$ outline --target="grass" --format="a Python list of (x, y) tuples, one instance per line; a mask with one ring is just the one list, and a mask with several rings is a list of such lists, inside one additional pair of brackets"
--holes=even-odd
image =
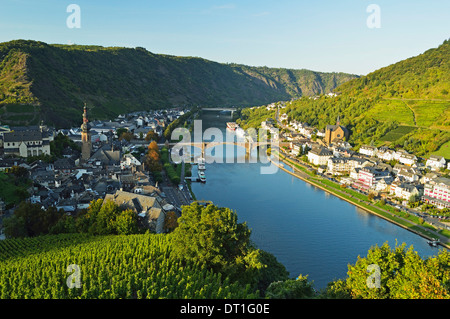
[(437, 123), (443, 122), (442, 121), (446, 122), (446, 112), (450, 105), (450, 101), (444, 101), (414, 100), (404, 102), (409, 105), (414, 112), (416, 117), (416, 125), (426, 127), (435, 127)]
[(450, 238), (450, 230), (440, 230), (440, 234), (442, 235)]
[(416, 129), (416, 127), (412, 126), (400, 126), (395, 129), (389, 132), (379, 139), (382, 141), (389, 142), (394, 142), (402, 137), (407, 134), (408, 134)]
[(432, 153), (432, 155), (436, 155), (443, 156), (446, 160), (450, 159), (450, 141), (448, 141), (448, 142), (444, 144), (436, 151)]
[(401, 100), (382, 100), (370, 109), (367, 113), (367, 118), (373, 118), (376, 120), (384, 122), (389, 120), (396, 121), (401, 124), (406, 125), (414, 125), (414, 115), (410, 108)]

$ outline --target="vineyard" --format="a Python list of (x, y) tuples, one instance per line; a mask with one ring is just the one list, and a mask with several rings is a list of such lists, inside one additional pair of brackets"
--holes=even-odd
[[(86, 299), (93, 298), (108, 299), (131, 298), (204, 298), (213, 299), (236, 298), (256, 298), (260, 296), (248, 286), (244, 287), (236, 282), (230, 282), (229, 280), (199, 264), (187, 264), (171, 254), (171, 235), (159, 235), (151, 234), (120, 236), (92, 236), (84, 234), (63, 234), (57, 235), (18, 239), (9, 239), (0, 241), (0, 299), (70, 299), (77, 298)], [(76, 265), (77, 269), (68, 272), (68, 265)], [(79, 280), (79, 288), (73, 285)]]

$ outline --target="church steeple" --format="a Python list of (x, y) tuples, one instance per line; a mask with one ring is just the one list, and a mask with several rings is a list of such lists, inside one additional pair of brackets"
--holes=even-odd
[(83, 122), (82, 127), (81, 127), (83, 132), (87, 132), (89, 129), (88, 122), (87, 111), (87, 107), (85, 102), (83, 116)]
[(340, 118), (338, 114), (336, 125), (339, 126), (340, 124)]
[(81, 125), (81, 129), (82, 151), (82, 161), (86, 162), (90, 157), (91, 155), (91, 141), (90, 126), (87, 115), (87, 109), (86, 102), (84, 106), (83, 119), (83, 124)]

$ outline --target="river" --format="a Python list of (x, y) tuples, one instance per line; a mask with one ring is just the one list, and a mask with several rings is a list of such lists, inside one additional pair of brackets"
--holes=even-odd
[[(365, 257), (371, 246), (380, 245), (386, 242), (392, 247), (397, 244), (406, 243), (407, 247), (412, 246), (424, 258), (438, 253), (439, 248), (430, 247), (425, 239), (385, 220), (377, 217), (284, 172), (280, 169), (274, 174), (260, 174), (260, 168), (270, 164), (256, 163), (227, 163), (224, 159), (224, 163), (211, 163), (206, 165), (207, 183), (192, 183), (192, 190), (198, 200), (210, 200), (216, 205), (230, 208), (237, 211), (239, 222), (246, 222), (252, 232), (252, 239), (258, 247), (271, 253), (286, 267), (292, 277), (296, 277), (300, 274), (305, 275), (313, 282), (316, 289), (324, 288), (330, 282), (336, 279), (342, 279), (347, 276), (348, 264), (354, 264), (358, 256)], [(225, 126), (230, 117), (216, 112), (204, 112), (202, 116), (203, 130), (212, 127), (220, 128), (225, 136)], [(235, 154), (230, 158), (243, 158), (246, 151), (239, 147), (235, 147)], [(210, 152), (221, 151), (217, 149), (207, 151), (207, 156)]]

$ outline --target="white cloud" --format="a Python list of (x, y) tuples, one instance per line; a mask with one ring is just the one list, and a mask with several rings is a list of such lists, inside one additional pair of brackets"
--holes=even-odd
[(208, 14), (218, 11), (227, 10), (231, 10), (236, 8), (235, 4), (229, 3), (231, 4), (227, 4), (216, 6), (214, 6), (210, 8), (203, 11), (201, 13)]
[(261, 12), (253, 14), (252, 15), (253, 17), (257, 17), (266, 16), (270, 14), (270, 12), (266, 12), (268, 11), (264, 12)]

